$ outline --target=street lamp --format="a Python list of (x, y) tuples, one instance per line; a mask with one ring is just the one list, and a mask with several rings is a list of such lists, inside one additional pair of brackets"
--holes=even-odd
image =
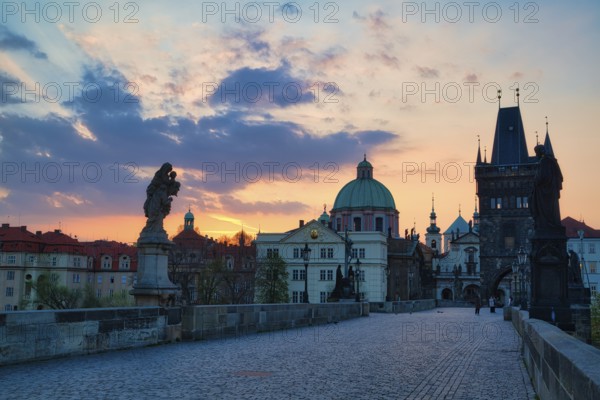
[(521, 309), (527, 309), (527, 295), (528, 291), (526, 291), (525, 283), (526, 279), (526, 273), (525, 268), (527, 261), (527, 253), (522, 245), (517, 253), (517, 256), (521, 278)]
[(409, 278), (408, 283), (408, 300), (412, 299), (411, 298), (411, 290), (412, 280), (414, 275), (414, 271), (413, 273), (412, 271), (408, 273)]
[(518, 304), (518, 283), (518, 274), (519, 270), (518, 267), (518, 263), (514, 260), (511, 267), (512, 268), (513, 276), (514, 300), (513, 298), (514, 305)]
[(308, 277), (308, 265), (310, 258), (311, 249), (309, 248), (307, 243), (305, 243), (305, 247), (302, 251), (302, 256), (304, 261), (305, 273), (305, 284), (304, 299), (304, 303), (309, 303), (308, 294), (308, 283), (307, 285)]
[(361, 301), (360, 296), (360, 289), (359, 285), (361, 273), (360, 266), (360, 260), (357, 256), (356, 265), (356, 271), (355, 275), (356, 279), (356, 296), (355, 298), (356, 302), (360, 302)]

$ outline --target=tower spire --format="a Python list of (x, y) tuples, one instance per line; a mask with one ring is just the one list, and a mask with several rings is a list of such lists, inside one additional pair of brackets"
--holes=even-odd
[(480, 140), (480, 135), (479, 134), (477, 135), (478, 141), (478, 146), (477, 157), (476, 164), (480, 164), (482, 163), (481, 158)]
[(548, 126), (548, 118), (546, 115), (546, 133), (544, 143), (546, 154), (550, 155), (554, 157), (555, 156), (553, 150), (549, 135)]
[(501, 108), (501, 104), (502, 90), (500, 89), (498, 89), (497, 94), (498, 102), (499, 106), (499, 110)]

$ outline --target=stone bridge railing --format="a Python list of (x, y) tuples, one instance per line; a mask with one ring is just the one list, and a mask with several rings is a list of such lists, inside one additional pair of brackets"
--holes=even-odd
[(215, 338), (336, 322), (369, 314), (369, 303), (353, 303), (247, 305), (191, 306), (182, 308), (138, 307), (94, 309), (22, 311), (0, 313), (0, 365), (32, 361), (151, 345), (173, 341)]
[(600, 399), (600, 350), (573, 337), (547, 322), (535, 319), (529, 319), (529, 313), (512, 307), (511, 314), (513, 325), (523, 339), (522, 355), (536, 392), (542, 400), (567, 399)]

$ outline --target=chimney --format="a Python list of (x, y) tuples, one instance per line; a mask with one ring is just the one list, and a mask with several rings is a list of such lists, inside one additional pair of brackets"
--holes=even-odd
[(27, 226), (21, 226), (20, 228), (21, 232), (26, 232), (27, 228)]
[(56, 229), (55, 228), (54, 233), (60, 234), (61, 232), (61, 230), (60, 229)]
[(39, 231), (36, 231), (35, 235), (39, 237), (42, 235), (42, 231), (38, 230)]
[(300, 228), (304, 226), (304, 220), (299, 220), (299, 226)]

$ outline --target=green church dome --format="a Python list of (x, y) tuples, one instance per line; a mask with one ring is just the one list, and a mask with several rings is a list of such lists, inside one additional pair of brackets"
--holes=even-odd
[(339, 211), (345, 209), (379, 209), (396, 210), (395, 202), (391, 193), (383, 184), (373, 178), (373, 168), (370, 162), (367, 161), (366, 158), (357, 165), (357, 178), (344, 186), (339, 192), (335, 200), (332, 211)]

